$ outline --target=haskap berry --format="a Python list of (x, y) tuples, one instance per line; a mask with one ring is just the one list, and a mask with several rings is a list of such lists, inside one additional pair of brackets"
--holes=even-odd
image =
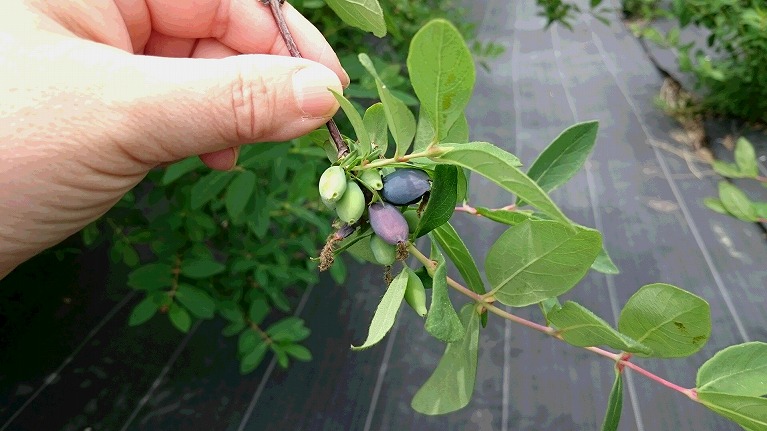
[(398, 169), (383, 178), (383, 187), (381, 191), (381, 195), (384, 200), (395, 205), (408, 205), (417, 202), (424, 194), (430, 190), (431, 186), (430, 180), (428, 174), (422, 170), (405, 168), (406, 169)]
[(384, 202), (377, 202), (369, 206), (368, 212), (370, 224), (374, 232), (386, 242), (393, 245), (407, 241), (408, 237), (408, 225), (406, 220), (397, 207)]

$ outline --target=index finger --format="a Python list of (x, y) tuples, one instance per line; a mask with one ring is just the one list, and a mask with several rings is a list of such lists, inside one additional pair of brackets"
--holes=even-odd
[[(256, 54), (290, 55), (279, 31), (269, 6), (258, 0), (146, 0), (146, 5), (150, 13), (152, 29), (168, 36), (182, 38), (214, 38), (236, 51), (243, 53)], [(288, 27), (303, 57), (323, 64), (335, 72), (344, 86), (348, 84), (349, 80), (336, 55), (320, 31), (288, 3), (283, 3), (282, 10)]]

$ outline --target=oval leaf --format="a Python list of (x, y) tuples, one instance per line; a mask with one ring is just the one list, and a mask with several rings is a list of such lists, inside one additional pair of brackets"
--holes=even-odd
[(135, 289), (140, 290), (152, 291), (171, 286), (173, 278), (172, 275), (172, 269), (170, 265), (161, 263), (155, 263), (142, 266), (136, 269), (129, 274), (127, 284)]
[(160, 181), (163, 186), (170, 184), (188, 173), (205, 166), (198, 156), (194, 156), (175, 163), (167, 167)]
[(240, 371), (243, 375), (250, 372), (257, 368), (263, 359), (268, 349), (269, 345), (265, 343), (261, 342), (254, 347), (252, 351), (242, 358), (240, 365)]
[(251, 171), (245, 170), (238, 173), (227, 189), (225, 200), (225, 204), (227, 212), (231, 218), (237, 218), (243, 211), (252, 197), (256, 184), (256, 175)]
[(222, 272), (226, 269), (226, 266), (218, 262), (212, 260), (198, 259), (187, 259), (182, 262), (181, 267), (181, 272), (184, 276), (195, 279), (201, 279), (213, 276)]
[(371, 323), (366, 341), (360, 346), (351, 346), (352, 350), (362, 350), (370, 347), (382, 340), (392, 327), (404, 296), (407, 285), (408, 277), (408, 271), (402, 270), (394, 279), (388, 287), (383, 297), (376, 310)]
[(182, 307), (174, 303), (169, 307), (168, 316), (172, 324), (178, 329), (182, 332), (187, 333), (191, 326), (191, 318), (188, 312)]
[(756, 154), (754, 148), (746, 138), (740, 137), (736, 143), (734, 155), (735, 161), (741, 173), (747, 177), (754, 177), (758, 176), (758, 168)]
[(525, 306), (565, 293), (581, 280), (591, 266), (602, 247), (601, 236), (598, 231), (581, 227), (573, 231), (570, 226), (553, 221), (539, 220), (529, 220), (511, 227), (499, 237), (489, 250), (485, 263), (485, 272), (492, 287), (491, 291), (501, 303), (513, 306)]
[(651, 350), (647, 347), (614, 329), (605, 321), (581, 305), (567, 300), (561, 308), (555, 308), (546, 314), (548, 321), (557, 328), (558, 332), (567, 343), (580, 347), (587, 347), (605, 345), (622, 351), (649, 354)]
[(650, 356), (667, 358), (688, 356), (700, 350), (705, 344), (711, 334), (711, 322), (709, 305), (704, 299), (669, 284), (658, 283), (644, 286), (629, 298), (620, 315), (618, 325), (620, 331), (653, 350)]
[(601, 273), (614, 275), (615, 274), (619, 274), (620, 272), (619, 268), (615, 265), (604, 246), (603, 246), (594, 262), (591, 267), (593, 269)]
[(384, 108), (382, 103), (378, 102), (369, 107), (365, 112), (363, 119), (363, 123), (369, 134), (371, 145), (381, 149), (381, 154), (385, 154), (388, 147), (388, 130)]
[(466, 144), (456, 145), (451, 148), (449, 143), (442, 148), (448, 152), (433, 157), (433, 161), (452, 164), (469, 169), (483, 176), (537, 208), (542, 212), (555, 219), (567, 223), (571, 222), (545, 192), (531, 179), (517, 168), (520, 164), (518, 159), (511, 154), (487, 142), (472, 142)]
[(698, 394), (698, 401), (713, 411), (723, 416), (732, 420), (750, 431), (767, 431), (767, 398), (738, 395), (727, 394), (711, 392), (703, 392)]
[(414, 234), (415, 238), (421, 237), (435, 228), (448, 222), (452, 216), (457, 198), (457, 186), (458, 168), (450, 165), (437, 165), (435, 168), (435, 174), (432, 187), (426, 208), (420, 219)]
[(750, 342), (724, 348), (700, 367), (697, 374), (696, 384), (698, 392), (706, 391), (751, 396), (762, 396), (767, 395), (767, 343), (761, 342)]
[(471, 96), (475, 80), (475, 70), (472, 56), (459, 31), (449, 21), (437, 19), (429, 22), (416, 33), (411, 42), (407, 62), (408, 70), (413, 88), (429, 118), (438, 140), (442, 140), (447, 135), (448, 131), (463, 112)]
[(325, 0), (329, 7), (347, 24), (365, 31), (370, 32), (379, 38), (385, 36), (387, 30), (382, 9), (377, 0)]
[(474, 303), (464, 305), (462, 309), (459, 323), (466, 327), (466, 334), (462, 339), (448, 344), (442, 357), (433, 373), (415, 395), (411, 403), (412, 408), (422, 414), (433, 415), (444, 414), (458, 410), (466, 406), (470, 401), (475, 384), (479, 343), (479, 316), (475, 311)]
[(446, 342), (453, 342), (463, 339), (465, 332), (464, 328), (449, 298), (446, 277), (447, 277), (445, 259), (436, 247), (436, 241), (432, 238), (432, 246), (430, 259), (437, 262), (437, 266), (432, 275), (432, 296), (430, 306), (425, 324), (426, 331), (436, 338)]
[(476, 293), (481, 295), (485, 293), (485, 287), (473, 257), (463, 241), (450, 223), (446, 223), (432, 230), (432, 236), (438, 243), (443, 252), (447, 255), (454, 264), (463, 278), (469, 288)]
[(128, 324), (131, 326), (137, 326), (147, 321), (156, 314), (159, 307), (152, 296), (147, 296), (135, 306), (130, 315)]
[[(544, 191), (549, 192), (564, 184), (574, 176), (583, 166), (594, 146), (596, 140), (598, 128), (598, 121), (589, 121), (571, 126), (561, 133), (547, 148), (543, 150), (528, 170), (527, 175), (539, 185)], [(519, 201), (517, 206), (523, 206), (524, 202)]]
[(406, 104), (396, 97), (391, 92), (379, 77), (371, 59), (364, 53), (359, 55), (360, 62), (373, 77), (375, 79), (380, 100), (383, 105), (388, 127), (391, 132), (396, 144), (395, 157), (404, 155), (412, 142), (416, 129), (415, 117)]
[(746, 221), (755, 221), (757, 218), (756, 210), (747, 195), (737, 187), (725, 181), (719, 182), (719, 197), (724, 207), (730, 214), (739, 219)]
[(200, 289), (186, 284), (181, 284), (175, 294), (176, 299), (183, 305), (193, 314), (198, 317), (204, 319), (209, 319), (213, 318), (216, 309), (216, 305), (213, 299), (207, 293)]
[(201, 208), (210, 201), (222, 192), (233, 178), (232, 172), (214, 171), (204, 176), (191, 187), (191, 208), (195, 210)]

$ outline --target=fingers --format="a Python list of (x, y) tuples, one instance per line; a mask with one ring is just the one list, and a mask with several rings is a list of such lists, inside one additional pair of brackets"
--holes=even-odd
[[(167, 36), (181, 38), (215, 38), (235, 51), (243, 53), (259, 53), (281, 55), (289, 55), (275, 22), (270, 9), (257, 0), (147, 0), (153, 31)], [(337, 57), (319, 30), (290, 5), (285, 3), (282, 8), (286, 21), (303, 57), (319, 62), (335, 72), (344, 86), (348, 85), (348, 78)], [(146, 54), (155, 55), (151, 50), (147, 49)]]
[[(136, 125), (136, 137), (124, 146), (139, 159), (154, 163), (161, 163), (199, 154), (211, 153), (251, 142), (284, 141), (303, 135), (323, 125), (338, 110), (338, 104), (327, 88), (341, 92), (341, 84), (335, 73), (323, 65), (307, 60), (288, 57), (263, 55), (243, 55), (217, 60), (124, 56), (131, 66), (124, 80), (110, 79), (109, 83), (119, 82), (120, 89), (113, 94), (126, 94), (125, 99), (116, 101)], [(232, 163), (231, 154), (217, 153), (202, 158), (219, 168), (228, 169)], [(200, 48), (216, 51), (221, 47), (205, 42)], [(146, 139), (146, 131), (151, 131), (152, 139)]]

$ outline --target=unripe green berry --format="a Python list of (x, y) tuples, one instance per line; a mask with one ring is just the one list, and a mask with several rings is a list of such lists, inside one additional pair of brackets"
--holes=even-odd
[(362, 191), (357, 183), (353, 180), (349, 180), (346, 185), (342, 198), (336, 203), (336, 212), (340, 220), (346, 223), (351, 224), (357, 222), (364, 212), (365, 208), (365, 198)]
[(424, 285), (420, 279), (412, 270), (409, 275), (405, 293), (405, 301), (415, 310), (417, 314), (423, 317), (427, 314), (426, 301), (426, 295)]
[(383, 183), (381, 175), (379, 169), (368, 169), (363, 171), (359, 178), (361, 182), (371, 189), (377, 190), (381, 190), (383, 187)]
[(377, 235), (374, 234), (370, 239), (370, 244), (371, 250), (377, 262), (382, 265), (391, 265), (394, 263), (396, 255), (396, 246), (387, 243)]
[(339, 166), (331, 166), (324, 171), (319, 180), (319, 192), (321, 197), (324, 201), (332, 203), (340, 200), (344, 194), (347, 187), (347, 182), (345, 170)]

